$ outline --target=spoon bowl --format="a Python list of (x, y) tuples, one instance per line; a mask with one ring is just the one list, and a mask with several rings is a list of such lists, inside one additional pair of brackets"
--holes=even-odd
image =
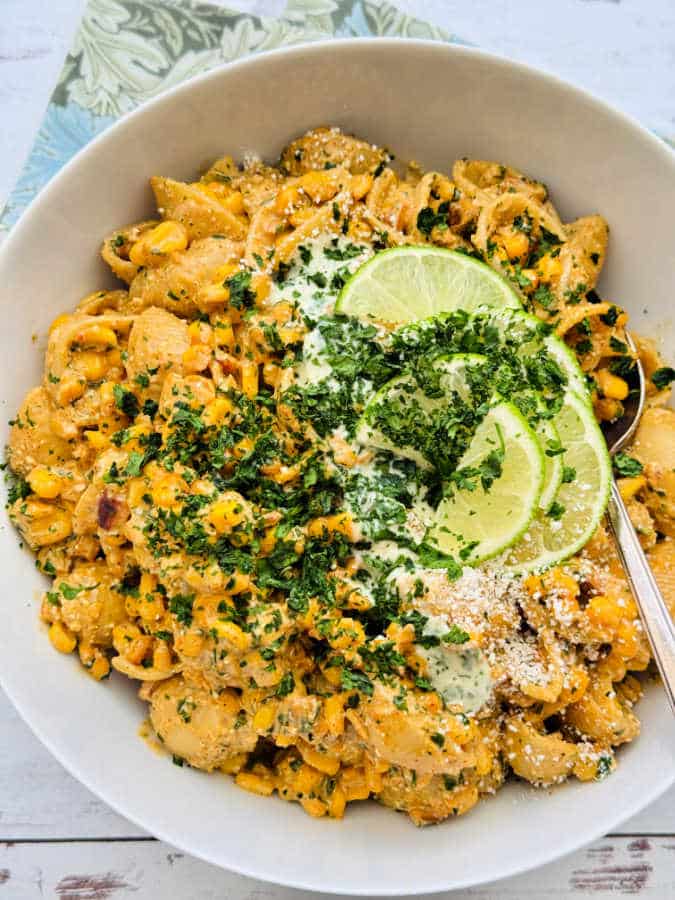
[[(675, 716), (675, 626), (652, 572), (616, 482), (613, 477), (607, 513), (609, 522), (623, 566), (651, 646), (653, 656), (659, 670), (672, 711)], [(614, 456), (626, 446), (636, 434), (645, 405), (646, 383), (644, 371), (633, 338), (626, 332), (626, 341), (634, 357), (633, 378), (634, 383), (624, 405), (624, 414), (615, 421), (601, 424), (610, 455)]]

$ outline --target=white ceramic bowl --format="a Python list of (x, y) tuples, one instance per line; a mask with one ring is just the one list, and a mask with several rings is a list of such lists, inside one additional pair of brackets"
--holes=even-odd
[[(156, 173), (189, 179), (201, 165), (226, 151), (238, 158), (251, 151), (273, 160), (287, 140), (320, 123), (336, 124), (395, 150), (400, 159), (415, 158), (427, 167), (447, 170), (455, 157), (468, 156), (500, 160), (546, 181), (564, 217), (600, 211), (611, 224), (611, 248), (602, 290), (629, 310), (636, 329), (672, 339), (672, 211), (675, 206), (675, 155), (640, 126), (584, 93), (549, 76), (472, 49), (415, 41), (359, 40), (304, 46), (260, 56), (212, 72), (172, 91), (124, 119), (81, 152), (38, 197), (7, 240), (0, 257), (2, 398), (5, 420), (14, 413), (25, 391), (40, 378), (45, 334), (50, 320), (90, 291), (112, 282), (98, 256), (99, 241), (117, 226), (145, 217), (152, 207), (147, 178)], [(619, 769), (607, 781), (538, 792), (513, 784), (460, 819), (419, 831), (404, 817), (372, 804), (356, 804), (342, 822), (312, 820), (297, 806), (244, 793), (226, 778), (173, 767), (167, 758), (151, 753), (136, 733), (144, 712), (131, 684), (119, 676), (101, 686), (86, 676), (76, 660), (54, 653), (38, 620), (38, 593), (43, 581), (6, 523), (1, 532), (1, 583), (0, 666), (3, 686), (30, 726), (68, 770), (118, 811), (167, 842), (215, 864), (257, 878), (320, 891), (378, 895), (421, 893), (481, 883), (538, 866), (603, 834), (658, 796), (675, 780), (675, 728), (660, 689), (652, 687), (638, 707), (644, 734), (621, 752)]]

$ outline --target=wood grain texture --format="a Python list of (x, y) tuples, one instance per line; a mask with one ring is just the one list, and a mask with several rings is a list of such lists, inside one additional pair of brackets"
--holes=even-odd
[[(268, 885), (225, 872), (173, 850), (156, 841), (130, 841), (114, 843), (98, 842), (0, 844), (0, 899), (33, 900), (38, 896), (55, 897), (61, 900), (153, 900), (172, 897), (186, 900), (311, 900), (317, 894)], [(538, 900), (545, 897), (574, 900), (586, 897), (595, 900), (615, 900), (619, 897), (639, 896), (640, 900), (664, 900), (675, 895), (675, 836), (665, 838), (610, 837), (596, 843), (585, 850), (532, 873), (464, 891), (433, 895), (440, 900)]]

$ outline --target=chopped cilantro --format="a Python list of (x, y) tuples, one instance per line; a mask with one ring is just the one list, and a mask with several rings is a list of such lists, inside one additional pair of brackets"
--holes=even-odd
[(418, 214), (416, 223), (418, 230), (429, 239), (435, 227), (440, 230), (448, 230), (449, 201), (445, 201), (439, 205), (435, 212), (431, 207), (423, 207)]
[(671, 367), (661, 367), (654, 372), (651, 378), (652, 382), (660, 392), (669, 386), (675, 379), (675, 369)]
[(224, 281), (224, 286), (229, 289), (229, 304), (238, 310), (254, 308), (256, 297), (255, 291), (251, 287), (251, 272), (247, 271), (240, 271)]
[(442, 639), (444, 643), (460, 644), (466, 643), (470, 639), (470, 635), (465, 631), (455, 624), (453, 624), (447, 633), (442, 636)]
[(139, 402), (135, 395), (130, 391), (124, 388), (119, 384), (113, 385), (113, 393), (116, 406), (121, 411), (130, 418), (134, 418), (139, 415), (140, 409)]
[(556, 521), (561, 519), (564, 514), (566, 510), (565, 506), (558, 502), (554, 500), (549, 507), (546, 513), (548, 517)]
[(563, 484), (570, 483), (574, 481), (577, 473), (575, 468), (570, 466), (563, 466), (562, 482)]
[(348, 667), (343, 667), (341, 673), (341, 686), (343, 691), (357, 690), (368, 696), (372, 696), (374, 690), (372, 680), (364, 673)]
[(616, 471), (621, 477), (634, 477), (640, 475), (643, 470), (643, 466), (641, 462), (635, 458), (622, 452), (614, 454), (613, 460), (613, 464)]
[(185, 595), (180, 593), (169, 598), (169, 611), (174, 614), (179, 622), (187, 626), (191, 625), (193, 617), (193, 606), (196, 594)]
[(275, 694), (278, 697), (283, 697), (289, 695), (295, 689), (295, 680), (292, 672), (286, 672), (276, 687)]
[(613, 762), (612, 757), (603, 755), (599, 758), (596, 771), (596, 780), (602, 780), (610, 774), (612, 770)]

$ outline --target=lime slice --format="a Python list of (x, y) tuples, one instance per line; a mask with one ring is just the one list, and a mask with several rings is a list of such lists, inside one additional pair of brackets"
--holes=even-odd
[(481, 466), (495, 450), (503, 453), (501, 472), (486, 491), (478, 479), (474, 490), (458, 487), (451, 496), (442, 500), (436, 511), (435, 521), (429, 532), (429, 539), (441, 552), (458, 557), (467, 564), (474, 565), (497, 554), (514, 543), (525, 532), (536, 513), (544, 482), (545, 462), (539, 440), (516, 407), (509, 402), (503, 401), (492, 407), (477, 429), (471, 442), (459, 463), (458, 470)]
[(415, 461), (418, 465), (428, 468), (430, 463), (422, 450), (426, 439), (434, 437), (443, 426), (444, 411), (464, 408), (468, 410), (475, 405), (471, 390), (472, 370), (477, 373), (487, 362), (486, 357), (476, 354), (456, 354), (436, 359), (432, 368), (439, 373), (438, 388), (433, 397), (426, 395), (411, 372), (404, 374), (386, 383), (369, 401), (360, 420), (356, 435), (357, 441), (365, 446), (388, 450)]
[(336, 313), (392, 323), (407, 323), (457, 309), (469, 311), (482, 307), (520, 309), (522, 305), (519, 296), (507, 281), (487, 265), (465, 254), (432, 246), (406, 246), (380, 252), (360, 267), (344, 287), (336, 304)]
[(567, 377), (567, 390), (576, 394), (578, 398), (583, 399), (590, 407), (592, 400), (586, 377), (580, 366), (574, 353), (563, 340), (552, 334), (544, 338), (543, 346), (549, 354), (556, 361)]
[(589, 539), (595, 530), (606, 508), (611, 480), (611, 465), (604, 438), (591, 408), (584, 398), (568, 393), (562, 408), (553, 420), (565, 451), (562, 460), (570, 480), (562, 483), (554, 499), (554, 507), (538, 514), (520, 541), (508, 551), (503, 560), (505, 566), (514, 571), (528, 571), (552, 566), (577, 552)]
[(551, 455), (545, 451), (561, 445), (558, 430), (550, 420), (541, 419), (534, 430), (544, 451), (544, 484), (539, 502), (539, 508), (547, 511), (553, 501), (561, 484), (563, 476), (562, 454)]

